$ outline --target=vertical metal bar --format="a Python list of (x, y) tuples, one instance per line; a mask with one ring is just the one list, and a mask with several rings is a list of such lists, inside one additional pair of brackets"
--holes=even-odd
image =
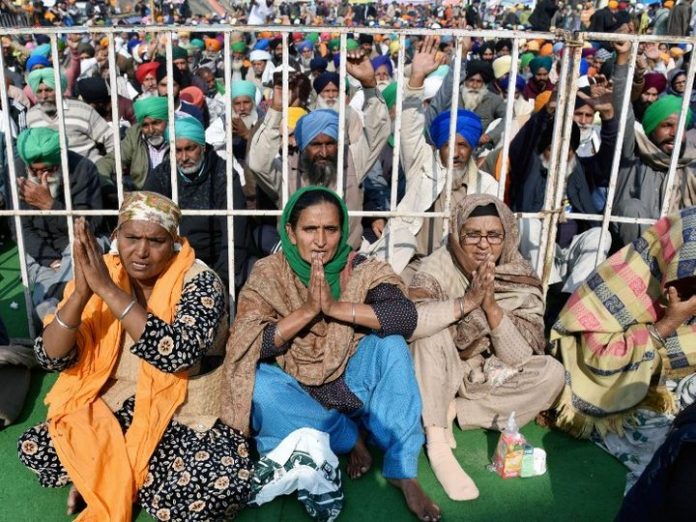
[(498, 198), (504, 200), (508, 167), (509, 149), (512, 136), (511, 132), (506, 131), (511, 128), (513, 116), (513, 111), (516, 92), (516, 81), (518, 74), (519, 39), (515, 38), (513, 41), (512, 58), (512, 62), (507, 91), (506, 110), (505, 118), (503, 122), (498, 125), (505, 125), (505, 130), (502, 134), (504, 142), (503, 143), (500, 178), (499, 177)]
[[(65, 113), (63, 103), (63, 91), (60, 79), (60, 59), (57, 46), (57, 33), (51, 33), (50, 38), (53, 66), (54, 79), (56, 87), (55, 89), (58, 123), (59, 139), (61, 150), (61, 168), (66, 211), (72, 211), (72, 203), (70, 189), (69, 167), (68, 154), (68, 146), (65, 121)], [(74, 240), (74, 232), (73, 217), (71, 213), (67, 219), (69, 240), (72, 245)]]
[(599, 264), (602, 260), (602, 246), (607, 235), (610, 219), (612, 214), (614, 198), (615, 194), (622, 151), (631, 94), (633, 75), (634, 75), (639, 44), (635, 40), (632, 44), (631, 55), (627, 75), (626, 88), (620, 113), (620, 120), (616, 145), (613, 157), (606, 203), (604, 211), (600, 236), (599, 248), (596, 254), (595, 261), (595, 265)]
[[(687, 74), (687, 81), (682, 102), (681, 110), (678, 122), (677, 132), (670, 162), (667, 185), (660, 215), (663, 216), (669, 212), (670, 201), (674, 190), (674, 182), (676, 175), (676, 170), (682, 146), (682, 142), (686, 129), (686, 120), (689, 108), (690, 98), (686, 93), (691, 93), (694, 85), (694, 76), (696, 73), (696, 59), (692, 57)], [(693, 45), (692, 47), (692, 55), (693, 53)]]
[[(17, 180), (16, 164), (14, 160), (14, 148), (11, 130), (12, 126), (9, 108), (9, 97), (7, 92), (4, 57), (0, 51), (0, 99), (2, 104), (7, 131), (4, 136), (5, 142), (5, 154), (8, 166), (10, 195), (12, 202), (12, 207), (15, 211), (20, 209)], [(15, 214), (13, 218), (15, 227), (21, 278), (30, 337), (36, 338), (36, 328), (31, 311), (33, 307), (30, 291), (30, 286), (26, 262), (26, 252), (20, 215)]]
[(282, 61), (282, 119), (281, 130), (282, 134), (281, 138), (282, 175), (282, 208), (287, 203), (289, 196), (289, 184), (288, 145), (288, 123), (289, 119), (288, 115), (289, 109), (289, 59), (288, 36), (288, 32), (282, 32), (282, 39), (283, 48)]
[(344, 164), (345, 160), (344, 155), (346, 112), (346, 95), (345, 91), (346, 79), (347, 47), (347, 35), (342, 32), (340, 40), (339, 84), (338, 88), (339, 94), (339, 125), (338, 148), (337, 175), (337, 185), (336, 190), (339, 196), (344, 197)]
[[(172, 200), (178, 204), (178, 180), (176, 160), (175, 129), (175, 113), (176, 109), (173, 91), (173, 61), (172, 38), (172, 32), (165, 32), (166, 38), (166, 52), (167, 86), (168, 109), (169, 119), (168, 123), (169, 135), (169, 144), (170, 148), (169, 152), (170, 170), (171, 190)], [(161, 33), (154, 33), (158, 35)]]
[[(394, 212), (397, 208), (397, 201), (399, 177), (399, 171), (401, 123), (403, 108), (404, 71), (405, 61), (405, 35), (401, 34), (399, 37), (399, 47), (397, 77), (397, 92), (395, 105), (396, 111), (395, 115), (394, 134), (393, 138), (394, 140), (390, 193), (390, 210)], [(385, 226), (384, 233), (388, 233), (387, 255), (386, 257), (389, 261), (392, 259), (394, 248), (395, 237), (390, 227)]]
[[(463, 53), (462, 37), (458, 37), (455, 41), (455, 51), (452, 92), (452, 99), (450, 109), (450, 122), (448, 143), (447, 171), (445, 201), (445, 212), (446, 216), (443, 220), (443, 237), (446, 237), (449, 231), (449, 222), (451, 214), (451, 206), (453, 178), (453, 166), (456, 137), (457, 114), (459, 103), (460, 82), (459, 81), (461, 70), (462, 53)], [(476, 145), (472, 145), (472, 153)]]
[[(559, 111), (562, 114), (566, 105), (568, 96), (567, 89), (568, 82), (573, 80), (564, 72), (568, 70), (570, 62), (570, 53), (564, 53), (561, 63), (561, 70), (565, 73), (561, 75), (561, 80), (557, 90), (558, 94), (556, 108), (556, 116), (554, 119), (554, 126), (552, 138), (552, 148), (550, 162), (544, 201), (544, 209), (546, 213), (542, 223), (542, 232), (536, 269), (538, 274), (543, 277), (543, 273), (545, 264), (545, 254), (549, 244), (548, 239), (551, 222), (551, 215), (549, 212), (554, 201), (556, 180), (558, 176), (559, 149), (561, 144), (561, 135), (563, 118), (558, 116)], [(546, 286), (546, 278), (543, 278), (544, 283)]]
[[(232, 84), (231, 69), (230, 32), (224, 31), (224, 69), (225, 95), (224, 99), (226, 124), (226, 148), (225, 152), (226, 162), (226, 210), (234, 210), (233, 188), (234, 164), (233, 144), (232, 105), (231, 88)], [(226, 220), (226, 224), (228, 232), (228, 278), (229, 284), (228, 293), (230, 322), (234, 319), (236, 309), (234, 305), (235, 299), (235, 254), (234, 231), (234, 217), (228, 213)]]
[(120, 126), (120, 117), (118, 107), (118, 92), (114, 38), (114, 33), (108, 33), (108, 52), (111, 101), (112, 127), (114, 151), (114, 159), (116, 170), (116, 184), (119, 208), (123, 200), (123, 173), (121, 153)]

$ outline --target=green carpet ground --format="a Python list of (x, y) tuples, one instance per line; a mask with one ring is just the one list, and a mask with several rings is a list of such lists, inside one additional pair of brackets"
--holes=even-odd
[[(621, 503), (626, 470), (620, 463), (589, 442), (575, 440), (563, 434), (530, 424), (521, 430), (530, 443), (547, 451), (547, 475), (532, 478), (504, 480), (486, 469), (498, 439), (498, 434), (481, 430), (466, 432), (455, 430), (458, 446), (454, 453), (477, 484), (482, 495), (475, 501), (459, 503), (449, 501), (435, 479), (423, 454), (419, 462), (419, 474), (425, 489), (441, 507), (445, 521), (487, 522), (492, 520), (533, 521), (586, 521), (599, 522), (612, 520)], [(35, 371), (29, 396), (23, 412), (16, 424), (0, 432), (0, 522), (57, 522), (71, 519), (64, 514), (67, 489), (54, 490), (41, 488), (34, 475), (24, 468), (16, 457), (16, 440), (25, 429), (44, 420), (46, 411), (43, 400), (56, 376)], [(345, 477), (345, 506), (339, 521), (381, 520), (402, 521), (415, 520), (406, 509), (400, 493), (384, 481), (379, 472), (380, 460), (377, 454), (374, 469), (356, 482)], [(0, 247), (0, 313), (13, 337), (24, 337), (28, 335), (15, 249), (9, 244)], [(295, 497), (288, 496), (259, 508), (246, 509), (237, 519), (243, 522), (310, 521)], [(152, 520), (145, 512), (139, 512), (136, 521)], [(20, 305), (17, 311), (9, 307), (13, 301)]]

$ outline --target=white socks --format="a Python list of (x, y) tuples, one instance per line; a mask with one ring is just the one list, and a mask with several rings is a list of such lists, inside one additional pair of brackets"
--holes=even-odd
[(456, 501), (473, 500), (479, 496), (479, 491), (471, 478), (462, 469), (452, 452), (445, 428), (433, 426), (428, 426), (426, 430), (426, 450), (433, 471), (446, 493), (451, 499)]

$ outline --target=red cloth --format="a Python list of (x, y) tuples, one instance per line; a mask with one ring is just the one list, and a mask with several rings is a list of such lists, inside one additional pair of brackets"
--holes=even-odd
[(157, 75), (155, 74), (159, 66), (159, 62), (147, 62), (140, 65), (136, 70), (135, 76), (138, 82), (142, 84), (145, 78), (149, 74)]

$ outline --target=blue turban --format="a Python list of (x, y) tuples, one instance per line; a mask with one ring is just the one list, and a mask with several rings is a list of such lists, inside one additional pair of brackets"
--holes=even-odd
[[(474, 148), (478, 145), (483, 129), (480, 117), (472, 111), (462, 109), (458, 109), (457, 114), (456, 133), (464, 137), (470, 146)], [(430, 134), (435, 146), (439, 149), (448, 142), (449, 136), (450, 120), (450, 111), (447, 110), (440, 113), (432, 122), (430, 128)]]
[(314, 45), (310, 40), (305, 40), (296, 45), (297, 52), (301, 52), (307, 49), (312, 50), (313, 50), (314, 46)]
[(267, 39), (260, 39), (255, 43), (254, 48), (256, 50), (263, 50), (267, 51), (268, 50), (270, 45), (270, 41)]
[(536, 75), (539, 69), (543, 68), (550, 72), (552, 67), (553, 61), (551, 57), (547, 56), (538, 56), (531, 61), (529, 65), (531, 70), (532, 74)]
[[(205, 130), (201, 122), (193, 116), (184, 116), (175, 118), (175, 137), (178, 139), (187, 139), (197, 143), (202, 146), (206, 146), (205, 135)], [(168, 130), (168, 126), (165, 135), (165, 139), (169, 140)]]
[(300, 118), (297, 123), (295, 129), (295, 138), (299, 149), (303, 151), (319, 134), (323, 134), (332, 138), (338, 141), (338, 128), (339, 124), (338, 115), (336, 111), (329, 109), (318, 109)]
[(313, 80), (313, 87), (317, 94), (320, 94), (329, 83), (332, 83), (338, 88), (340, 84), (340, 77), (338, 73), (332, 72), (323, 72)]
[(239, 80), (232, 83), (231, 96), (233, 100), (240, 96), (244, 96), (249, 97), (256, 104), (256, 95), (257, 89), (256, 84), (250, 81), (244, 80)]
[(393, 70), (392, 63), (390, 57), (385, 55), (380, 56), (376, 57), (371, 61), (373, 67), (375, 71), (381, 66), (386, 66), (388, 72), (391, 78), (393, 74)]
[(587, 61), (583, 58), (581, 58), (579, 68), (579, 75), (582, 76), (586, 75), (588, 73), (589, 65)]
[[(518, 74), (516, 78), (516, 82), (515, 87), (517, 91), (521, 91), (525, 88), (526, 83), (523, 77)], [(509, 79), (509, 75), (506, 75), (497, 82), (499, 86), (503, 91), (507, 91)]]
[(25, 65), (25, 69), (27, 72), (31, 72), (34, 66), (38, 65), (42, 65), (45, 67), (51, 67), (51, 64), (47, 57), (45, 57), (42, 55), (31, 55), (27, 60)]
[(46, 58), (50, 55), (51, 51), (51, 47), (50, 44), (46, 43), (38, 46), (31, 52), (31, 56), (42, 56)]
[(310, 71), (319, 70), (325, 71), (328, 66), (328, 62), (323, 58), (319, 57), (314, 57), (310, 62)]
[[(41, 83), (45, 83), (50, 88), (55, 91), (56, 87), (54, 77), (54, 69), (49, 67), (49, 68), (38, 69), (31, 72), (27, 78), (27, 82), (34, 93), (36, 93)], [(61, 91), (62, 93), (67, 87), (67, 80), (65, 75), (61, 71), (60, 75)]]

